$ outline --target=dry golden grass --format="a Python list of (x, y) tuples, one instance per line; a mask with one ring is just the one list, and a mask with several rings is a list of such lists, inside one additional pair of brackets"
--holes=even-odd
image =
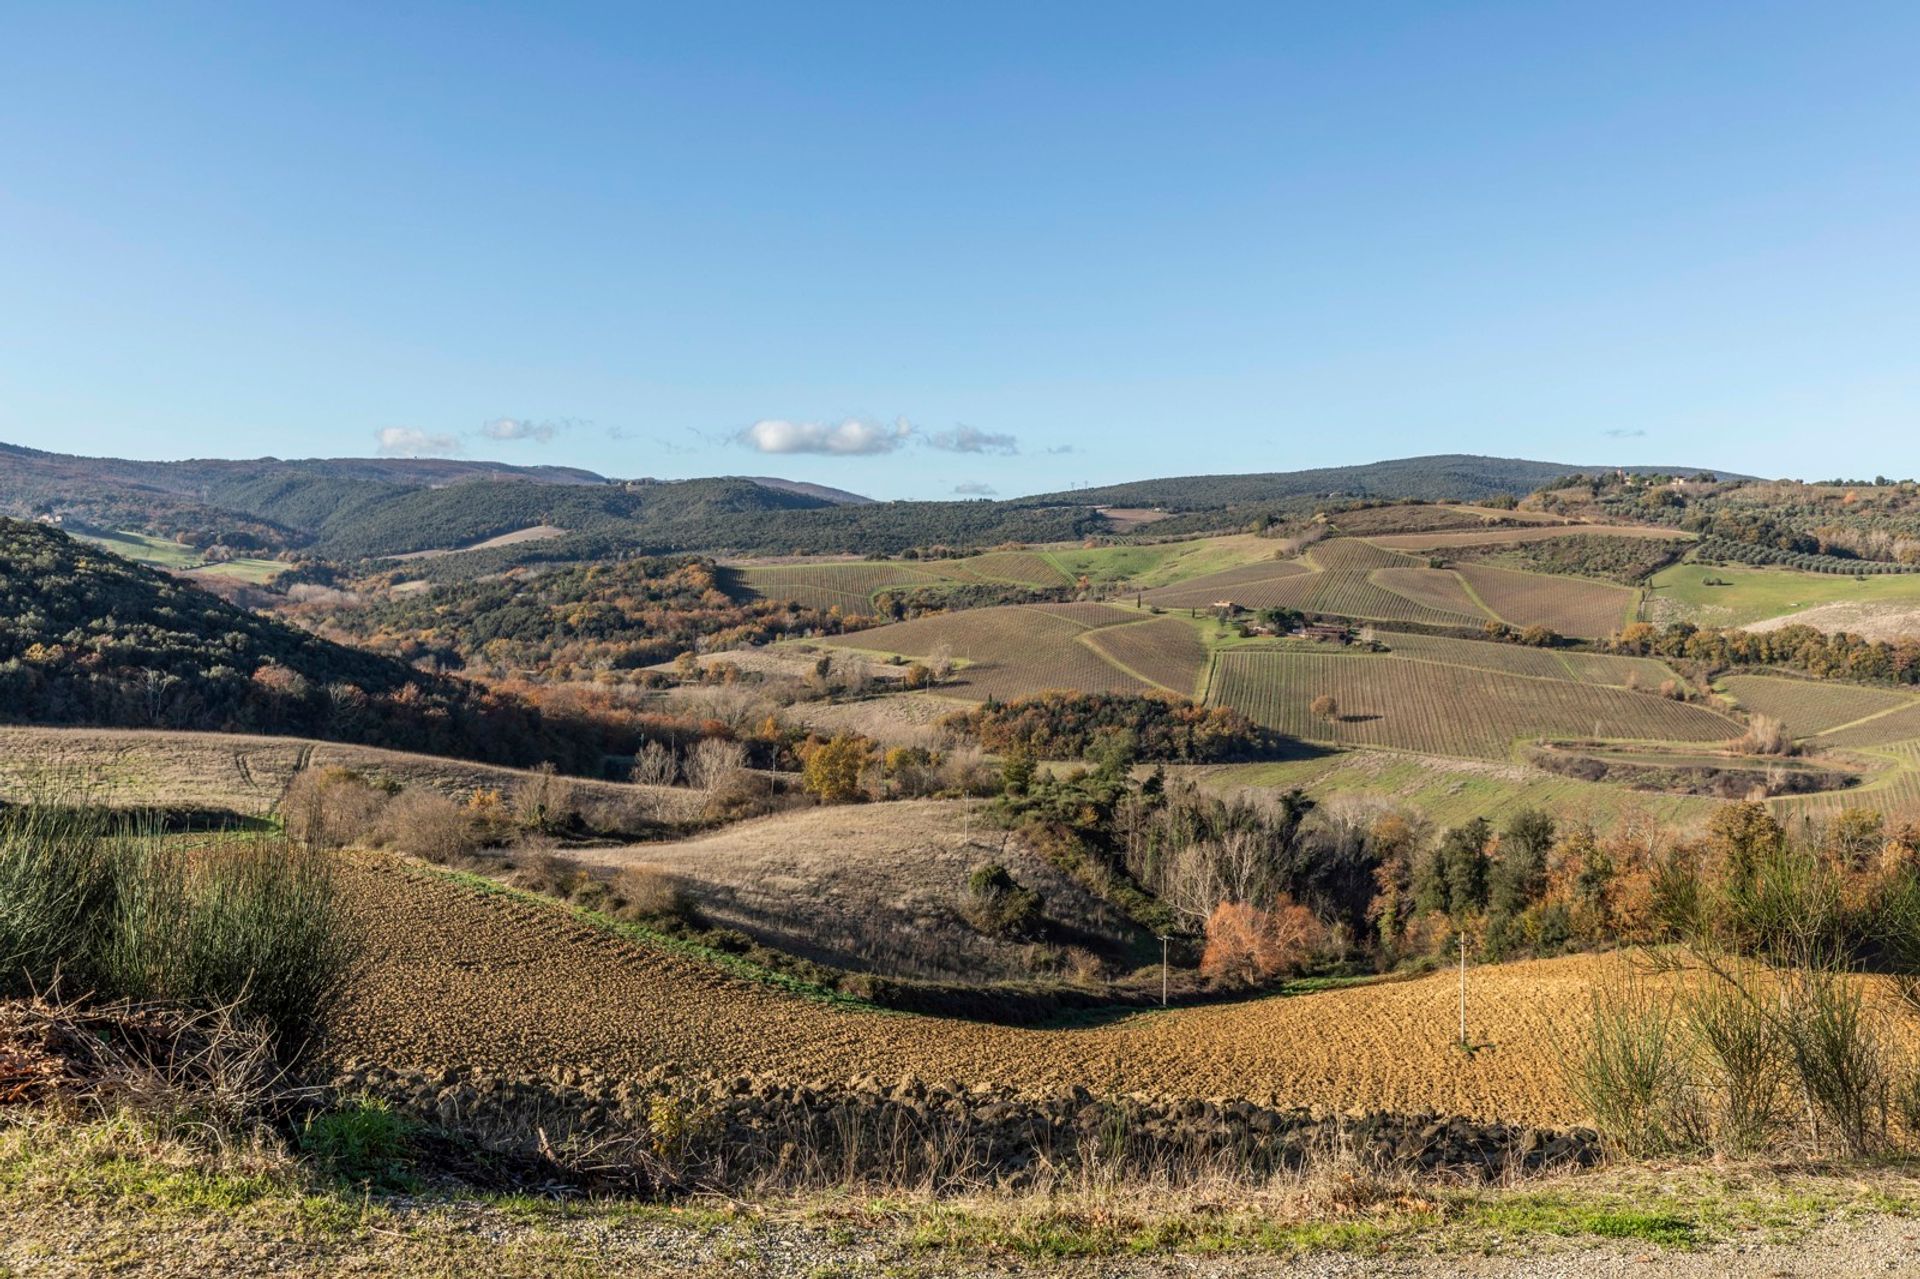
[[(464, 799), (475, 790), (496, 789), (509, 795), (529, 772), (426, 755), (289, 737), (151, 730), (0, 726), (0, 798), (76, 800), (119, 806), (163, 805), (262, 816), (272, 811), (302, 768), (346, 768)], [(677, 821), (688, 819), (686, 791), (570, 778), (588, 818), (636, 815), (654, 820)]]
[(959, 907), (970, 870), (987, 861), (1004, 865), (1019, 883), (1042, 894), (1045, 915), (1109, 953), (1122, 955), (1135, 930), (1112, 908), (982, 819), (983, 802), (918, 800), (878, 804), (808, 808), (741, 823), (691, 840), (572, 850), (561, 855), (601, 876), (636, 867), (657, 867), (691, 895), (708, 918), (783, 949), (834, 964), (900, 975), (965, 979), (1045, 976), (1058, 963), (1022, 944), (984, 937), (963, 920)]

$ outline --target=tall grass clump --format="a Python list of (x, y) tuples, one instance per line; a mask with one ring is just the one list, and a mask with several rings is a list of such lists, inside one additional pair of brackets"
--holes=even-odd
[(230, 1009), (266, 1024), (287, 1056), (298, 1052), (345, 975), (358, 946), (342, 909), (335, 863), (329, 853), (265, 836), (198, 841), (155, 833), (103, 815), (26, 810), (0, 819), (0, 989), (21, 994), (59, 989), (69, 996), (163, 1002), (197, 1008)]
[(1673, 861), (1650, 896), (1674, 944), (1646, 953), (1642, 967), (1658, 971), (1659, 1007), (1650, 1005), (1641, 973), (1598, 993), (1590, 1035), (1570, 1056), (1570, 1082), (1604, 1133), (1623, 1150), (1702, 1149), (1738, 1154), (1784, 1147), (1853, 1158), (1920, 1143), (1920, 1064), (1905, 1061), (1897, 1045), (1912, 1029), (1901, 1025), (1920, 1004), (1920, 868), (1900, 841), (1863, 853), (1829, 834), (1824, 844), (1792, 839), (1764, 813), (1746, 808), (1721, 825), (1706, 857)]

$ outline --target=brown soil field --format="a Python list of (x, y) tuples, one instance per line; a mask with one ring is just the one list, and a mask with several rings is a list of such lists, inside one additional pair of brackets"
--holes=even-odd
[(666, 872), (695, 898), (708, 918), (791, 952), (833, 964), (907, 977), (970, 978), (1029, 978), (1058, 969), (1066, 956), (983, 935), (966, 923), (959, 910), (967, 877), (976, 866), (993, 861), (1005, 866), (1019, 883), (1041, 894), (1052, 937), (1118, 960), (1126, 957), (1140, 933), (1111, 907), (979, 817), (981, 803), (924, 800), (800, 810), (735, 825), (685, 841), (566, 851), (566, 858), (602, 874), (644, 865)]
[(1342, 1112), (1377, 1108), (1566, 1124), (1582, 1119), (1561, 1078), (1561, 1048), (1585, 1027), (1591, 984), (1622, 960), (1578, 956), (1469, 970), (1468, 1014), (1475, 1055), (1457, 1051), (1456, 974), (1214, 1006), (1130, 1014), (1100, 1026), (1020, 1028), (865, 1010), (787, 994), (664, 947), (627, 941), (551, 906), (488, 893), (367, 857), (349, 872), (355, 908), (371, 932), (371, 955), (332, 1019), (327, 1049), (338, 1060), (518, 1070), (576, 1067), (615, 1072), (670, 1065), (698, 1071), (763, 1072), (815, 1083), (867, 1076), (1043, 1085), (1081, 1084), (1097, 1091), (1167, 1096), (1235, 1096)]
[[(261, 816), (273, 811), (294, 775), (304, 767), (349, 768), (409, 786), (423, 785), (460, 799), (477, 789), (498, 789), (507, 794), (527, 775), (524, 771), (438, 757), (299, 738), (149, 730), (0, 726), (0, 799), (82, 799), (117, 806), (165, 805)], [(686, 790), (569, 778), (589, 818), (631, 813), (657, 820), (684, 820), (692, 797)]]

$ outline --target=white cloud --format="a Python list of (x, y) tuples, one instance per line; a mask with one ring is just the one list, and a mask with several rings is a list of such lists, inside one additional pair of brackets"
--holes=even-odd
[(446, 457), (459, 455), (462, 450), (459, 440), (451, 434), (431, 433), (408, 427), (386, 427), (377, 432), (377, 452), (382, 457)]
[(953, 492), (958, 495), (971, 496), (994, 496), (997, 491), (992, 485), (982, 482), (969, 481), (958, 484), (954, 487)]
[(757, 422), (739, 434), (737, 442), (766, 454), (789, 454), (806, 453), (851, 456), (892, 453), (914, 434), (914, 428), (903, 417), (891, 426), (849, 417), (838, 424), (767, 419)]
[(1621, 439), (1630, 438), (1641, 438), (1646, 436), (1647, 432), (1643, 429), (1611, 428), (1603, 431), (1604, 436)]
[(1058, 455), (1071, 454), (1076, 451), (1075, 446), (1071, 444), (1066, 444), (1050, 447), (1045, 451), (1050, 455)]
[(568, 423), (502, 417), (488, 422), (481, 427), (479, 433), (487, 439), (499, 441), (530, 440), (542, 443), (551, 441), (558, 432), (566, 427)]
[(989, 432), (965, 425), (957, 425), (952, 430), (936, 433), (928, 437), (927, 442), (931, 447), (951, 452), (976, 454), (987, 453), (1014, 454), (1018, 452), (1018, 439), (1010, 434)]

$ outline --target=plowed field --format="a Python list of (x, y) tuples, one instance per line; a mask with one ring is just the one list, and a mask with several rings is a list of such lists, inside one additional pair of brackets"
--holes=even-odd
[(1373, 1108), (1425, 1110), (1558, 1124), (1582, 1119), (1561, 1080), (1562, 1046), (1584, 1030), (1590, 984), (1621, 959), (1580, 957), (1470, 969), (1467, 1013), (1473, 1040), (1487, 1046), (1468, 1058), (1457, 1051), (1456, 975), (1449, 970), (1418, 980), (1132, 1016), (1095, 1028), (1019, 1028), (870, 1011), (815, 1002), (728, 974), (697, 958), (623, 940), (545, 905), (490, 894), (369, 860), (351, 871), (355, 905), (373, 937), (372, 955), (334, 1016), (328, 1048), (335, 1056), (428, 1066), (459, 1064), (516, 1070), (586, 1067), (613, 1072), (665, 1065), (730, 1072), (770, 1072), (805, 1081), (835, 1081), (866, 1075), (1042, 1085), (1082, 1084), (1099, 1091), (1181, 1096), (1240, 1096), (1339, 1111)]

